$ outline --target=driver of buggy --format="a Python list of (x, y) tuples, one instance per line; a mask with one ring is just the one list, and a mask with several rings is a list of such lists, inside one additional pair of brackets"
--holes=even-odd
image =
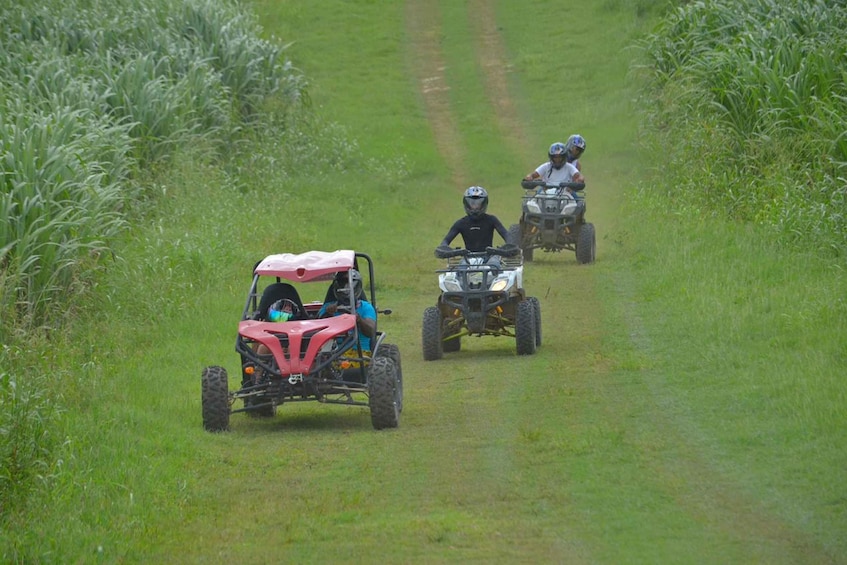
[(318, 318), (323, 318), (335, 316), (345, 312), (343, 306), (350, 304), (351, 293), (355, 297), (356, 319), (359, 336), (359, 346), (363, 353), (371, 351), (371, 341), (376, 335), (376, 311), (373, 305), (365, 298), (361, 273), (355, 269), (337, 273), (328, 293), (327, 299), (318, 313)]

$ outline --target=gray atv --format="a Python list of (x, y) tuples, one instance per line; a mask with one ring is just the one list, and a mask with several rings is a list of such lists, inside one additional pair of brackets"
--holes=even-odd
[(522, 249), (524, 261), (532, 261), (535, 248), (547, 252), (559, 252), (566, 250), (575, 252), (577, 263), (587, 264), (595, 262), (596, 242), (594, 225), (585, 220), (586, 207), (584, 193), (585, 183), (551, 183), (541, 180), (522, 181), (521, 185), (527, 192), (522, 199), (522, 211), (519, 223), (511, 225), (509, 229), (510, 240), (516, 243)]

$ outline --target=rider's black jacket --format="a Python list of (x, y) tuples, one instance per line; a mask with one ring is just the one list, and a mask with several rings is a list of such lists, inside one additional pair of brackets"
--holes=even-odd
[(493, 235), (495, 230), (499, 233), (505, 242), (510, 243), (508, 239), (508, 232), (497, 217), (489, 214), (483, 214), (477, 217), (465, 216), (455, 222), (441, 243), (442, 246), (448, 246), (456, 236), (461, 234), (466, 249), (472, 252), (481, 252), (493, 246)]

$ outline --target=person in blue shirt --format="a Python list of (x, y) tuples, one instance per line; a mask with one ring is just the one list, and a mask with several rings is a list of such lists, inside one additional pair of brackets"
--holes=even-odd
[(331, 294), (334, 299), (327, 300), (320, 309), (318, 317), (324, 318), (338, 315), (344, 312), (339, 310), (339, 304), (344, 305), (350, 304), (351, 291), (355, 297), (356, 311), (356, 319), (359, 336), (359, 344), (362, 352), (371, 352), (371, 340), (376, 337), (376, 311), (373, 305), (364, 298), (362, 277), (359, 271), (353, 268), (349, 271), (339, 272), (333, 281)]

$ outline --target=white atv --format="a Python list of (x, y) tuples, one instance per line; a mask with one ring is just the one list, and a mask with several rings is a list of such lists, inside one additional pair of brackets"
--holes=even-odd
[(519, 249), (508, 245), (501, 248), (488, 247), (485, 252), (471, 252), (465, 249), (438, 248), (435, 256), (448, 260), (447, 269), (438, 270), (441, 294), (435, 306), (426, 308), (423, 315), (422, 342), (424, 361), (441, 359), (444, 352), (455, 352), (461, 350), (461, 337), (489, 335), (515, 337), (517, 355), (532, 355), (541, 343), (541, 318), (540, 303), (536, 297), (527, 297), (523, 287), (523, 266)]

